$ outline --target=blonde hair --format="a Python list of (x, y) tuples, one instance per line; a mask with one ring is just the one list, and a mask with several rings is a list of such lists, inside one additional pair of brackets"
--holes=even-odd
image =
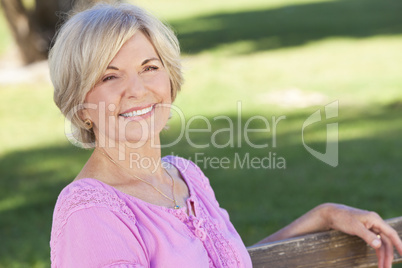
[(104, 71), (123, 45), (127, 41), (139, 30), (147, 36), (153, 45), (170, 77), (172, 102), (181, 87), (183, 80), (181, 71), (180, 50), (178, 41), (172, 30), (140, 7), (128, 4), (97, 4), (91, 8), (73, 15), (60, 29), (49, 55), (50, 76), (54, 87), (54, 101), (61, 111), (71, 122), (76, 129), (75, 139), (82, 143), (84, 147), (92, 147), (95, 141), (95, 136), (92, 129), (86, 129), (83, 120), (77, 111), (82, 108), (86, 95), (102, 77)]

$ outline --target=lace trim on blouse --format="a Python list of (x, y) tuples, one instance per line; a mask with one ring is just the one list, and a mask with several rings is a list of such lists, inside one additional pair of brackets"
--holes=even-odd
[[(221, 230), (223, 226), (217, 226), (219, 225), (206, 211), (201, 202), (198, 201), (197, 198), (190, 198), (187, 203), (193, 202), (195, 209), (199, 214), (196, 216), (185, 214), (183, 210), (169, 211), (173, 214), (186, 225), (191, 232), (202, 241), (208, 253), (209, 263), (210, 268), (217, 267), (229, 267), (227, 268), (239, 267), (241, 262), (239, 255), (232, 243), (222, 234)], [(190, 163), (193, 168), (181, 171), (191, 178), (193, 183), (196, 182), (209, 194), (213, 195), (213, 190), (208, 180), (199, 168), (198, 166), (188, 161)], [(177, 161), (187, 161), (177, 157), (173, 159), (169, 159), (173, 165)], [(221, 263), (213, 263), (212, 259), (219, 259)], [(215, 196), (211, 196), (210, 200), (214, 200), (218, 206)], [(175, 166), (180, 169), (180, 165)]]

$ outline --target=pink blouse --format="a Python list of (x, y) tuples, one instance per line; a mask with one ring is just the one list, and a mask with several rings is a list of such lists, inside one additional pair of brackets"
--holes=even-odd
[(117, 267), (121, 268), (148, 267), (190, 267), (194, 268), (217, 267), (252, 267), (250, 257), (240, 237), (229, 220), (229, 216), (224, 209), (220, 208), (208, 179), (194, 163), (179, 157), (167, 156), (162, 160), (172, 164), (178, 169), (188, 186), (190, 195), (187, 201), (187, 207), (194, 206), (195, 215), (187, 215), (186, 208), (175, 209), (163, 207), (151, 204), (129, 195), (97, 180), (89, 178), (73, 182), (64, 188), (58, 198), (54, 211), (50, 245), (52, 267)]

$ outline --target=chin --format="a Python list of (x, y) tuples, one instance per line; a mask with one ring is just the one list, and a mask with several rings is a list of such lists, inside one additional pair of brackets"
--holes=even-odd
[(131, 144), (130, 148), (140, 148), (141, 146), (151, 142), (151, 144), (159, 143), (159, 134), (163, 128), (162, 126), (160, 130), (158, 127), (158, 130), (152, 135), (150, 135), (149, 131), (147, 135), (143, 135), (139, 134), (139, 131), (134, 132), (132, 133), (128, 133), (124, 136), (122, 136), (119, 140), (119, 142)]

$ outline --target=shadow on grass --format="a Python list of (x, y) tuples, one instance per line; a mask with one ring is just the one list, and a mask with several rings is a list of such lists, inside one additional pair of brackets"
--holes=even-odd
[[(377, 129), (380, 121), (384, 130), (363, 138), (346, 140), (339, 143), (340, 163), (336, 169), (326, 165), (307, 153), (301, 142), (301, 126), (311, 111), (290, 114), (278, 130), (277, 148), (253, 149), (242, 139), (243, 145), (239, 147), (218, 149), (214, 148), (193, 149), (184, 138), (178, 144), (171, 148), (164, 149), (163, 154), (173, 154), (194, 160), (196, 152), (201, 154), (199, 159), (204, 161), (206, 157), (229, 158), (229, 168), (214, 168), (209, 164), (202, 161), (198, 163), (210, 179), (221, 205), (229, 211), (232, 221), (248, 245), (269, 234), (318, 204), (327, 201), (344, 203), (377, 211), (386, 218), (400, 216), (400, 180), (402, 155), (400, 134), (402, 130), (402, 113), (400, 109), (383, 108), (366, 112), (344, 111), (338, 119), (340, 132), (362, 125)], [(40, 148), (27, 151), (17, 151), (4, 156), (0, 162), (0, 235), (2, 242), (0, 246), (0, 266), (9, 267), (49, 267), (49, 243), (52, 213), (59, 192), (77, 174), (91, 153), (66, 144), (58, 146)], [(242, 160), (248, 153), (250, 158), (263, 158), (269, 156), (269, 152), (274, 153), (276, 159), (283, 157), (286, 162), (286, 170), (273, 165), (269, 168), (240, 167), (234, 168), (236, 153)], [(269, 134), (249, 136), (251, 141), (257, 144), (268, 142), (272, 146)], [(212, 136), (205, 134), (191, 136), (193, 142), (199, 144), (208, 144)], [(179, 131), (173, 126), (162, 136), (166, 142), (175, 138)], [(311, 140), (309, 146), (321, 150), (326, 147), (324, 143)], [(324, 122), (307, 131), (313, 132), (324, 130), (326, 126)], [(213, 130), (224, 128), (228, 126), (216, 121), (213, 125)], [(229, 138), (222, 134), (218, 141), (222, 144)], [(237, 119), (234, 114), (231, 118), (235, 123)], [(242, 125), (248, 119), (244, 117)], [(253, 127), (263, 127), (257, 124)]]
[(53, 209), (59, 193), (69, 180), (75, 176), (89, 153), (69, 145), (40, 148), (27, 151), (17, 151), (4, 156), (0, 161), (0, 235), (2, 242), (0, 246), (0, 267), (50, 267), (49, 258), (49, 244), (52, 215)]
[(245, 53), (289, 47), (298, 46), (314, 41), (318, 41), (326, 38), (337, 37), (364, 38), (377, 35), (397, 35), (402, 33), (402, 2), (395, 0), (378, 1), (374, 0), (340, 0), (317, 3), (292, 5), (274, 9), (260, 10), (217, 14), (174, 21), (170, 23), (177, 32), (184, 53), (192, 54), (241, 41), (247, 41), (245, 45), (238, 48), (236, 53)]

